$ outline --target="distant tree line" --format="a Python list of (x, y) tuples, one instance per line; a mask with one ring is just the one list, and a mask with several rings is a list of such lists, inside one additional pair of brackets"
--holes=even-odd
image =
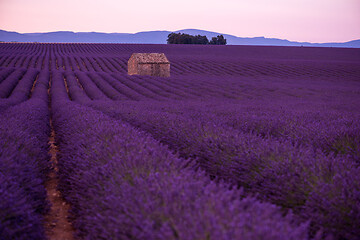
[(207, 37), (206, 36), (196, 35), (195, 36), (183, 33), (170, 33), (168, 36), (167, 43), (170, 44), (197, 44), (208, 45), (206, 44), (215, 45), (225, 45), (228, 43), (227, 42), (223, 35), (219, 35), (216, 37), (211, 37), (213, 38), (209, 41)]

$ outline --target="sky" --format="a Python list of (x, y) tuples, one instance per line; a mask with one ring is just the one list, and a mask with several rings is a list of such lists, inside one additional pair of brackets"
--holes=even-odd
[(113, 0), (0, 0), (0, 29), (8, 31), (14, 31), (22, 33), (61, 31), (88, 32), (105, 32), (134, 33), (142, 31), (164, 30), (173, 31), (190, 28), (211, 31), (243, 37), (265, 37), (286, 39), (294, 41), (319, 42), (342, 42), (360, 39), (360, 0), (179, 0), (135, 0), (131, 1)]

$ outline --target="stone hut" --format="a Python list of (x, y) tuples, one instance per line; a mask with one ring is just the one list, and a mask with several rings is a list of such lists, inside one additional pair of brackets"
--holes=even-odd
[(146, 75), (164, 77), (170, 77), (170, 63), (164, 53), (133, 53), (129, 60), (128, 61), (128, 74), (131, 75)]

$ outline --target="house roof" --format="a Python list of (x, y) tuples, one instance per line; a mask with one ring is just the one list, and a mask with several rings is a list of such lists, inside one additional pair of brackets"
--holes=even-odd
[(130, 59), (134, 58), (136, 61), (137, 62), (141, 64), (153, 64), (157, 63), (170, 64), (169, 60), (166, 57), (164, 53), (133, 53), (130, 58)]

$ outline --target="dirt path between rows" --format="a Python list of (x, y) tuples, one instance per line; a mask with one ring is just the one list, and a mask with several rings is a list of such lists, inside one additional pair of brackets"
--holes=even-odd
[(51, 170), (49, 174), (49, 178), (45, 185), (47, 192), (47, 196), (48, 200), (51, 204), (51, 208), (48, 214), (45, 218), (46, 222), (45, 227), (47, 238), (50, 240), (74, 240), (74, 229), (68, 219), (69, 211), (70, 207), (68, 203), (66, 203), (61, 194), (57, 189), (58, 183), (58, 177), (57, 179), (58, 171), (58, 163), (56, 153), (57, 155), (58, 150), (55, 144), (55, 132), (53, 128), (52, 121), (50, 121), (51, 129), (51, 134), (49, 138), (50, 151), (49, 152), (51, 155)]

